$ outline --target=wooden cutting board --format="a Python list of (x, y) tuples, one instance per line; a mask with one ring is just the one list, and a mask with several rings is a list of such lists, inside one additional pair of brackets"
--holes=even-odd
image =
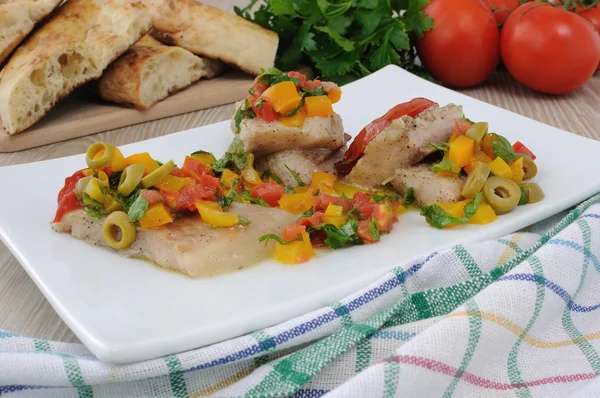
[[(210, 80), (203, 80), (157, 104), (149, 110), (142, 111), (104, 102), (93, 92), (93, 84), (82, 87), (62, 101), (41, 120), (26, 131), (11, 136), (2, 128), (0, 132), (0, 153), (14, 152), (123, 127), (208, 108), (235, 102), (243, 98), (255, 77), (235, 70), (229, 70), (222, 75)], [(301, 71), (310, 75), (308, 68), (300, 68)]]

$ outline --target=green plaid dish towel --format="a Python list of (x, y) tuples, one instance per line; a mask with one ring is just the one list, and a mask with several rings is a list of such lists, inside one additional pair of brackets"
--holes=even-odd
[(329, 306), (269, 328), (214, 345), (145, 362), (117, 366), (101, 363), (82, 345), (38, 340), (0, 331), (0, 395), (8, 397), (314, 397), (561, 397), (600, 397), (600, 199), (600, 193), (575, 208), (521, 231), (497, 240), (462, 246), (414, 259), (398, 267), (370, 286)]

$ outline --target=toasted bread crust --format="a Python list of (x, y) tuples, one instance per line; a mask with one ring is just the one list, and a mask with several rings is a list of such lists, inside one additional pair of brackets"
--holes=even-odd
[(142, 0), (149, 10), (152, 18), (153, 27), (152, 34), (156, 39), (168, 44), (180, 46), (198, 55), (219, 60), (237, 67), (249, 73), (257, 75), (261, 73), (261, 68), (268, 68), (274, 65), (279, 39), (276, 33), (228, 12), (223, 10), (200, 3), (194, 0)]

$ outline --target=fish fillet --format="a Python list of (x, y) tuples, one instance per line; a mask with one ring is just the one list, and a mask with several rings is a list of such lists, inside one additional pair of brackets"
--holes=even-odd
[(368, 188), (376, 188), (385, 180), (392, 176), (396, 169), (416, 164), (436, 150), (429, 144), (448, 140), (454, 128), (454, 120), (463, 116), (462, 106), (451, 105), (422, 112), (415, 118), (404, 116), (395, 120), (386, 128), (377, 135), (367, 146), (364, 154), (346, 178), (352, 184)]
[[(193, 278), (204, 277), (220, 274), (250, 266), (268, 258), (275, 250), (272, 242), (267, 245), (257, 242), (260, 236), (270, 233), (281, 234), (285, 227), (293, 223), (297, 217), (280, 209), (235, 203), (228, 207), (230, 211), (251, 222), (248, 226), (238, 226), (230, 228), (214, 228), (204, 223), (197, 214), (191, 214), (165, 226), (149, 229), (137, 229), (137, 239), (131, 247), (121, 252), (124, 256), (144, 258), (163, 267), (181, 272)], [(102, 236), (102, 221), (89, 215), (82, 210), (77, 210), (67, 214), (60, 222), (53, 225), (54, 229), (60, 232), (71, 233), (74, 237), (98, 246), (108, 247)]]
[(414, 188), (415, 204), (419, 207), (424, 207), (436, 202), (456, 202), (461, 200), (461, 191), (464, 185), (465, 177), (454, 178), (450, 177), (441, 177), (435, 172), (431, 171), (431, 164), (420, 164), (396, 170), (394, 178), (390, 181), (394, 187), (400, 194), (405, 194), (410, 187)]

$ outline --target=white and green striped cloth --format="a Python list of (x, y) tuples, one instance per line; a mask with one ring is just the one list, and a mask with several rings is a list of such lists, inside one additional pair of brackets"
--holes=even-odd
[(497, 240), (464, 246), (422, 257), (401, 265), (370, 286), (329, 306), (270, 328), (215, 345), (150, 361), (121, 366), (104, 365), (81, 345), (38, 340), (0, 331), (0, 395), (10, 397), (207, 397), (318, 397), (324, 395), (334, 397), (489, 397), (600, 397), (600, 198), (600, 194), (571, 210), (522, 231)]

